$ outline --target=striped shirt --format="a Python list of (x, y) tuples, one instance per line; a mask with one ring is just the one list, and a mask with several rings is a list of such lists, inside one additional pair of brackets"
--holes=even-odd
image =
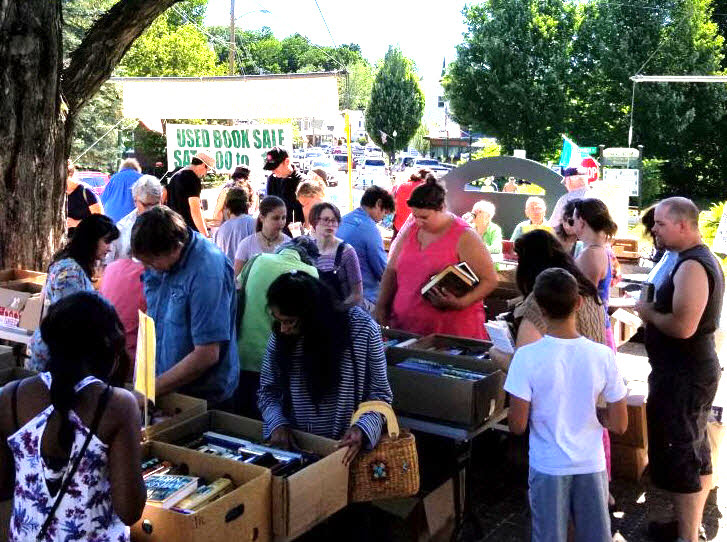
[[(268, 438), (275, 429), (284, 425), (310, 433), (333, 439), (340, 439), (349, 427), (351, 417), (361, 401), (378, 400), (391, 403), (392, 395), (387, 376), (385, 356), (379, 327), (364, 310), (357, 306), (348, 310), (351, 344), (343, 353), (340, 366), (340, 379), (337, 388), (325, 395), (317, 406), (311, 399), (303, 366), (303, 337), (299, 339), (294, 350), (287, 382), (276, 360), (277, 341), (275, 333), (271, 334), (262, 364), (258, 405), (262, 414), (264, 438)], [(372, 448), (378, 443), (383, 424), (382, 415), (369, 413), (361, 417), (356, 424), (367, 438), (363, 448)]]

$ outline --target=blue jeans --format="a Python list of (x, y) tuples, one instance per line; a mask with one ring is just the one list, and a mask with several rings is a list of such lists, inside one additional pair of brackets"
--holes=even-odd
[(610, 542), (612, 539), (608, 506), (608, 479), (605, 471), (594, 473), (575, 475), (548, 475), (529, 468), (529, 496), (532, 519), (532, 542), (566, 542), (567, 538), (569, 519), (573, 519), (575, 530), (575, 542)]

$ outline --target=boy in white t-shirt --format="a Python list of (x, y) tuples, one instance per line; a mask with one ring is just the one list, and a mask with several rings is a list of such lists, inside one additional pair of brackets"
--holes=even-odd
[(614, 355), (610, 348), (581, 337), (576, 330), (576, 312), (581, 302), (576, 279), (560, 267), (544, 270), (537, 278), (534, 287), (534, 295), (548, 323), (548, 332), (540, 341), (518, 348), (510, 366), (505, 386), (511, 397), (508, 419), (511, 432), (521, 435), (530, 425), (529, 448), (529, 492), (532, 520), (532, 541), (566, 542), (569, 517), (575, 522), (575, 541), (604, 542), (612, 540), (608, 507), (608, 483), (602, 437), (603, 427), (597, 416), (598, 396), (602, 393), (608, 405), (603, 416), (605, 426), (613, 432), (623, 433), (627, 427), (626, 389), (615, 363)]

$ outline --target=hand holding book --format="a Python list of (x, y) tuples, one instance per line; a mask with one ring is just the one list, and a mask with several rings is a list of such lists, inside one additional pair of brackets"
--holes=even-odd
[(462, 303), (462, 298), (456, 296), (443, 286), (433, 286), (427, 293), (426, 297), (435, 308), (442, 310), (460, 310), (466, 306)]

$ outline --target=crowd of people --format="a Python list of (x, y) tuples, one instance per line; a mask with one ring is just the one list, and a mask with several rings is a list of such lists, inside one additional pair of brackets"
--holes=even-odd
[[(347, 464), (361, 451), (378, 445), (384, 418), (369, 413), (350, 426), (351, 415), (364, 400), (392, 401), (380, 325), (422, 335), (440, 333), (486, 340), (486, 300), (499, 280), (491, 255), (503, 251), (502, 231), (494, 222), (496, 207), (483, 199), (464, 220), (447, 209), (445, 186), (427, 170), (418, 171), (391, 193), (376, 185), (365, 190), (359, 207), (344, 216), (327, 198), (319, 177), (307, 179), (291, 164), (286, 150), (277, 146), (266, 155), (267, 194), (259, 200), (249, 184), (249, 168), (239, 167), (217, 201), (213, 234), (201, 214), (201, 179), (215, 167), (211, 156), (200, 152), (164, 186), (129, 161), (112, 180), (102, 204), (114, 217), (89, 209), (68, 225), (72, 232), (49, 266), (45, 294), (50, 306), (32, 341), (29, 366), (41, 374), (0, 391), (0, 495), (15, 495), (11, 539), (19, 540), (45, 533), (54, 541), (64, 519), (85, 498), (95, 502), (73, 516), (80, 530), (127, 541), (127, 526), (137, 520), (145, 503), (140, 468), (138, 409), (144, 399), (120, 388), (133, 377), (139, 309), (147, 313), (156, 324), (156, 396), (178, 391), (207, 400), (209, 407), (263, 420), (264, 436), (276, 446), (294, 447), (293, 428), (339, 440)], [(511, 236), (518, 259), (515, 283), (522, 296), (504, 318), (515, 338), (515, 354), (490, 349), (490, 360), (508, 374), (505, 387), (510, 394), (509, 426), (517, 434), (530, 428), (530, 498), (534, 540), (564, 540), (571, 520), (578, 540), (610, 540), (609, 502), (610, 447), (607, 431), (622, 432), (626, 427), (625, 387), (615, 363), (615, 349), (607, 309), (614, 270), (609, 245), (617, 229), (604, 202), (587, 195), (577, 170), (566, 176), (567, 193), (547, 221), (542, 198), (527, 199), (524, 221)], [(673, 540), (695, 542), (712, 470), (705, 425), (720, 373), (713, 342), (725, 286), (719, 264), (699, 236), (696, 206), (684, 198), (669, 198), (643, 217), (657, 248), (666, 251), (650, 278), (656, 286), (655, 302), (641, 301), (636, 307), (646, 323), (646, 345), (652, 367), (647, 411), (653, 482), (674, 495)], [(480, 280), (460, 297), (440, 286), (424, 297), (421, 286), (444, 268), (465, 262)], [(97, 462), (81, 464), (86, 479), (49, 514), (49, 505), (64, 493), (65, 476), (83, 446), (97, 453)], [(387, 256), (378, 224), (392, 213), (395, 236)], [(94, 523), (103, 508), (107, 522)], [(79, 188), (68, 183), (69, 199)]]

